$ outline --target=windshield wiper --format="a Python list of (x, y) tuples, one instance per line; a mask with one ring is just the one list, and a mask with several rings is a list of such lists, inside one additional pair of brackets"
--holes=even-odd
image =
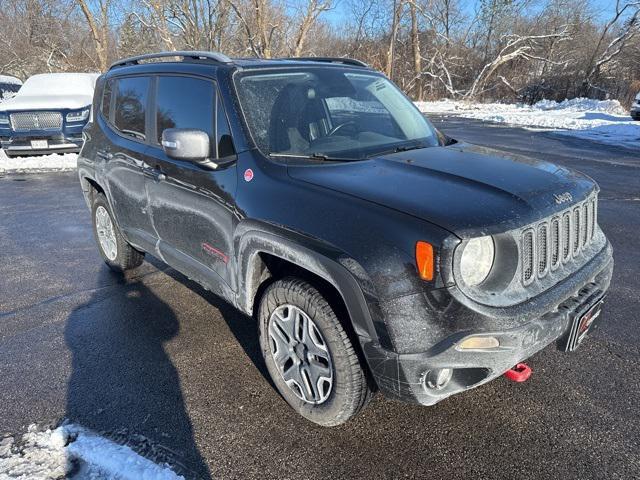
[(272, 157), (297, 158), (306, 159), (310, 159), (328, 161), (341, 161), (345, 162), (354, 161), (358, 159), (350, 158), (335, 157), (325, 154), (321, 153), (301, 154), (275, 153), (270, 153), (269, 156)]
[(390, 149), (377, 152), (375, 152), (369, 155), (369, 158), (373, 156), (378, 156), (409, 151), (413, 150), (420, 149), (428, 148), (428, 145), (420, 143), (419, 144), (407, 145), (402, 145), (396, 146)]

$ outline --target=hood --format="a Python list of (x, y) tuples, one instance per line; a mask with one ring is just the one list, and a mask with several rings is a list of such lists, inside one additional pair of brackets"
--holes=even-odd
[(0, 111), (42, 110), (80, 109), (91, 105), (93, 100), (92, 96), (88, 95), (21, 95), (19, 94), (5, 101), (0, 104)]
[(388, 155), (364, 161), (314, 166), (291, 166), (287, 169), (292, 178), (350, 195), (415, 216), (464, 237), (496, 233), (523, 226), (567, 208), (571, 204), (586, 198), (597, 186), (589, 177), (557, 165), (487, 148), (464, 144), (457, 144), (449, 147), (434, 147)]

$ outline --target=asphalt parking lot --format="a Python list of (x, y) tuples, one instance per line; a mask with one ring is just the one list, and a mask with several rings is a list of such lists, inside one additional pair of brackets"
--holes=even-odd
[(110, 272), (101, 261), (93, 241), (89, 213), (83, 201), (75, 173), (5, 175), (0, 180), (0, 435), (22, 433), (30, 423), (55, 425), (65, 418), (107, 435), (192, 478), (503, 478), (507, 479), (638, 478), (640, 469), (640, 329), (636, 318), (640, 309), (640, 258), (636, 247), (640, 223), (640, 151), (618, 149), (548, 134), (454, 118), (434, 118), (434, 124), (455, 138), (523, 153), (579, 169), (596, 179), (601, 187), (599, 221), (614, 246), (616, 271), (601, 325), (576, 353), (568, 355), (549, 347), (529, 360), (535, 374), (525, 385), (501, 379), (428, 408), (402, 404), (377, 397), (365, 412), (348, 424), (332, 429), (319, 428), (293, 413), (268, 382), (259, 354), (256, 330), (251, 320), (151, 257), (126, 280)]

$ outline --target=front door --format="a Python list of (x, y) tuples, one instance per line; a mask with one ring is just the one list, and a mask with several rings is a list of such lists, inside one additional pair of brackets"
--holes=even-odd
[(209, 134), (211, 145), (211, 158), (234, 154), (229, 138), (229, 127), (222, 108), (216, 109), (217, 98), (215, 82), (200, 77), (161, 75), (156, 78), (155, 99), (155, 138), (149, 152), (153, 169), (147, 179), (152, 224), (159, 239), (160, 252), (166, 262), (189, 276), (208, 286), (217, 293), (227, 297), (235, 288), (231, 272), (233, 257), (232, 235), (237, 218), (234, 201), (237, 184), (237, 174), (235, 162), (223, 169), (213, 171), (204, 169), (190, 162), (171, 159), (165, 155), (160, 145), (162, 131), (167, 128), (190, 128), (202, 130)]

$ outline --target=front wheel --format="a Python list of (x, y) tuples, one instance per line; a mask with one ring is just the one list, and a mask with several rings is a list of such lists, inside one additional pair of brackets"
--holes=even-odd
[(96, 195), (92, 207), (92, 219), (94, 235), (101, 255), (103, 259), (108, 266), (115, 271), (122, 272), (138, 267), (144, 261), (144, 253), (139, 251), (134, 248), (125, 240), (113, 219), (111, 211), (105, 196), (101, 193)]
[(267, 368), (280, 394), (296, 411), (309, 420), (323, 426), (334, 426), (345, 422), (357, 414), (366, 404), (371, 396), (365, 372), (347, 334), (327, 300), (310, 283), (292, 277), (274, 282), (265, 292), (261, 301), (258, 315), (260, 324), (260, 344)]

